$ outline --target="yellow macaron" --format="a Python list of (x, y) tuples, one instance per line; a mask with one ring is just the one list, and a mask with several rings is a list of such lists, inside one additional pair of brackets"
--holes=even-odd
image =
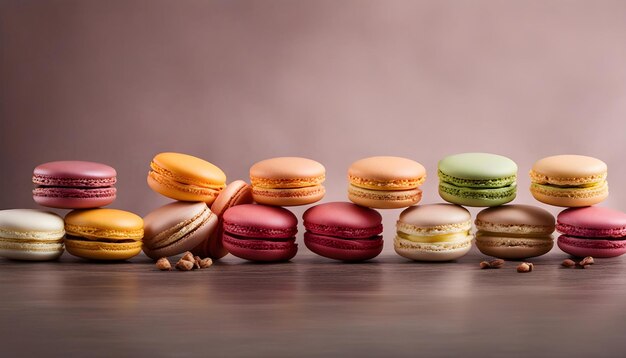
[(141, 252), (143, 233), (143, 219), (137, 215), (130, 212), (114, 209), (92, 209), (88, 210), (75, 210), (65, 216), (65, 229), (66, 233), (65, 246), (67, 251), (72, 255), (86, 259), (101, 260), (124, 260), (132, 258)]
[(161, 153), (155, 156), (150, 164), (151, 170), (148, 175), (147, 180), (148, 184), (154, 191), (172, 199), (184, 201), (203, 201), (210, 205), (216, 198), (226, 185), (226, 176), (222, 170), (213, 164), (199, 158), (184, 154), (167, 152), (169, 153)]

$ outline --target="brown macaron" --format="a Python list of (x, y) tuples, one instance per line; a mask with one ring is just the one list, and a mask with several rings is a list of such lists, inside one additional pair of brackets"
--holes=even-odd
[(540, 256), (550, 251), (554, 243), (552, 235), (555, 229), (555, 218), (551, 213), (541, 208), (528, 205), (511, 204), (484, 209), (476, 216), (475, 225), (478, 230), (476, 234), (476, 245), (483, 254), (503, 259), (521, 259)]

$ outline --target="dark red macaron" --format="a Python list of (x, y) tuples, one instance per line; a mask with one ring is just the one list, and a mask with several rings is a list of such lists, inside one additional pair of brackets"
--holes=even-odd
[(232, 255), (251, 261), (270, 262), (287, 261), (293, 258), (297, 252), (297, 245), (294, 240), (297, 232), (297, 217), (286, 208), (254, 204), (245, 204), (228, 208), (223, 216), (223, 245)]
[(381, 215), (375, 210), (347, 202), (331, 202), (317, 205), (308, 209), (303, 215), (304, 225), (307, 230), (304, 235), (305, 245), (316, 254), (329, 258), (344, 261), (361, 261), (371, 259), (379, 255), (383, 248), (383, 239), (381, 235), (383, 228)]
[(33, 191), (33, 198), (39, 205), (56, 208), (75, 209), (95, 208), (111, 204), (116, 199), (116, 173), (115, 169), (107, 165), (99, 163), (82, 161), (57, 161), (39, 165), (34, 170), (32, 180), (36, 187)]

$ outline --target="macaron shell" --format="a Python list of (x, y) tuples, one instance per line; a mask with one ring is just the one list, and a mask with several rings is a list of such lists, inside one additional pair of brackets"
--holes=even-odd
[(363, 239), (372, 237), (381, 234), (383, 229), (382, 224), (382, 216), (375, 210), (360, 206), (347, 202), (331, 202), (317, 205), (306, 210), (303, 216), (304, 225), (307, 230), (312, 233), (351, 239)]
[(64, 253), (64, 246), (63, 242), (54, 242), (50, 243), (45, 241), (35, 243), (31, 242), (23, 243), (13, 242), (8, 242), (4, 239), (0, 239), (0, 257), (16, 260), (33, 261), (46, 261), (58, 259)]
[(348, 189), (348, 196), (349, 200), (358, 205), (364, 206), (369, 208), (386, 209), (404, 208), (419, 203), (422, 197), (422, 192), (419, 188), (407, 190), (374, 190), (358, 187), (351, 184)]
[(602, 181), (606, 177), (607, 169), (607, 165), (602, 161), (593, 157), (577, 155), (557, 155), (544, 158), (534, 163), (530, 173), (532, 183), (562, 185), (580, 185)]
[(332, 259), (343, 261), (362, 261), (372, 259), (376, 257), (382, 252), (383, 246), (383, 240), (381, 235), (371, 239), (349, 239), (337, 238), (329, 236), (316, 234), (309, 232), (305, 232), (304, 237), (305, 244), (309, 250), (321, 256)]
[(573, 237), (565, 235), (561, 235), (557, 240), (558, 247), (564, 252), (576, 257), (583, 257), (590, 256), (598, 258), (608, 258), (620, 256), (626, 253), (626, 240), (613, 240), (591, 239)]
[(321, 185), (316, 185), (299, 188), (279, 189), (271, 189), (254, 186), (252, 190), (252, 195), (255, 202), (262, 204), (276, 206), (295, 206), (311, 204), (321, 200), (325, 194), (325, 187)]
[(202, 201), (210, 205), (216, 199), (220, 192), (218, 189), (200, 187), (198, 186), (182, 183), (162, 175), (155, 172), (149, 172), (147, 179), (147, 183), (152, 190), (162, 195), (172, 199), (184, 201)]
[(36, 167), (33, 172), (33, 182), (38, 185), (72, 187), (102, 187), (111, 186), (116, 183), (116, 170), (108, 165), (94, 162), (80, 161), (56, 161), (42, 164)]
[(98, 238), (103, 238), (111, 240), (124, 240), (128, 239), (139, 240), (143, 239), (143, 219), (137, 215), (127, 211), (112, 209), (90, 209), (86, 210), (75, 210), (67, 214), (65, 218), (65, 229), (68, 235), (97, 239)]
[(439, 188), (439, 194), (441, 198), (450, 203), (466, 206), (477, 207), (488, 207), (502, 205), (512, 201), (516, 196), (516, 185), (509, 186), (501, 188), (487, 189), (476, 189), (457, 187), (440, 181)]
[(471, 215), (469, 211), (461, 206), (453, 204), (439, 203), (435, 204), (430, 204), (414, 206), (405, 209), (400, 215), (398, 221), (398, 230), (403, 231), (410, 235), (419, 235), (425, 232), (432, 234), (443, 234), (461, 231), (468, 231), (471, 227)]
[(353, 185), (362, 188), (376, 190), (406, 190), (416, 188), (424, 182), (426, 177), (426, 171), (423, 165), (410, 159), (400, 157), (386, 156), (379, 156), (361, 159), (351, 164), (348, 171), (348, 181)]
[(553, 233), (555, 228), (555, 218), (551, 213), (541, 208), (535, 206), (515, 204), (510, 204), (484, 209), (477, 214), (475, 222), (477, 229), (483, 231), (525, 235), (531, 235), (542, 234), (549, 235)]
[(209, 238), (191, 250), (192, 254), (202, 257), (209, 257), (215, 260), (220, 259), (229, 253), (224, 247), (222, 242), (223, 228), (223, 223), (222, 216), (227, 209), (236, 205), (249, 204), (253, 203), (252, 192), (252, 187), (244, 181), (240, 180), (236, 180), (229, 184), (219, 195), (211, 206), (211, 211), (216, 214), (219, 220), (216, 228), (212, 233)]
[(74, 240), (70, 238), (66, 238), (65, 243), (66, 250), (71, 254), (78, 257), (92, 260), (113, 261), (126, 260), (138, 255), (141, 251), (142, 244), (141, 241), (115, 243), (84, 240)]
[(533, 197), (540, 202), (550, 205), (564, 207), (581, 207), (590, 206), (603, 202), (608, 196), (608, 185), (606, 181), (601, 185), (596, 187), (582, 188), (566, 188), (552, 187), (545, 185), (531, 184), (530, 191)]
[(480, 180), (499, 179), (509, 177), (516, 176), (518, 168), (516, 163), (512, 160), (504, 156), (488, 153), (462, 153), (443, 158), (438, 164), (438, 169), (445, 174), (453, 177), (467, 179)]
[(490, 235), (478, 235), (476, 239), (476, 246), (482, 253), (486, 255), (503, 259), (517, 260), (540, 256), (549, 252), (554, 245), (552, 237), (548, 236), (544, 238), (516, 237), (499, 236), (495, 234)]
[[(599, 206), (584, 207), (586, 208), (568, 209), (561, 211), (557, 217), (557, 222), (559, 227), (559, 231), (566, 234), (571, 234), (576, 235), (580, 233), (576, 232), (565, 232), (560, 230), (564, 225), (570, 226), (575, 228), (586, 229), (590, 231), (595, 229), (603, 233), (615, 230), (616, 237), (622, 236), (626, 236), (626, 213), (616, 210)], [(618, 235), (623, 232), (625, 235)]]
[(85, 189), (79, 188), (47, 187), (38, 187), (33, 190), (33, 198), (36, 203), (42, 206), (66, 209), (82, 209), (102, 207), (110, 204), (114, 202), (116, 198), (116, 188), (112, 187), (106, 188)]
[(233, 234), (258, 239), (286, 239), (295, 236), (297, 232), (297, 218), (293, 213), (286, 209), (279, 207), (254, 204), (244, 204), (229, 208), (223, 215), (224, 225), (224, 231)]
[(49, 245), (51, 247), (41, 248), (34, 248), (26, 246), (21, 246), (18, 248), (8, 248), (0, 242), (0, 256), (11, 260), (30, 261), (50, 261), (58, 259), (64, 253), (63, 244)]
[(417, 261), (428, 261), (433, 262), (450, 261), (458, 259), (470, 252), (473, 235), (468, 235), (466, 239), (460, 242), (450, 243), (446, 243), (428, 244), (415, 242), (397, 237), (394, 238), (394, 249), (397, 254), (406, 258)]
[(30, 209), (8, 209), (6, 210), (0, 210), (0, 237), (10, 238), (46, 238), (55, 239), (62, 238), (65, 233), (64, 228), (64, 219), (54, 213), (40, 210)]
[(252, 186), (256, 187), (273, 188), (297, 188), (318, 185), (322, 183), (325, 179), (325, 167), (320, 163), (311, 159), (296, 157), (279, 157), (263, 160), (256, 163), (251, 167), (249, 172)]
[(209, 162), (193, 156), (180, 153), (167, 152), (158, 154), (153, 158), (151, 166), (157, 166), (153, 170), (162, 170), (167, 173), (170, 178), (184, 184), (194, 184), (198, 186), (220, 190), (225, 186), (226, 176), (220, 168)]
[(201, 226), (191, 230), (191, 232), (175, 242), (164, 247), (152, 249), (144, 245), (143, 248), (144, 253), (149, 257), (156, 260), (162, 257), (168, 257), (180, 254), (187, 251), (190, 251), (205, 241), (210, 237), (212, 233), (216, 231), (218, 223), (218, 219), (215, 214), (211, 214), (207, 221), (201, 224)]
[(225, 248), (232, 254), (237, 257), (251, 261), (262, 262), (278, 262), (291, 260), (296, 254), (298, 249), (294, 239), (283, 241), (253, 240), (255, 239), (246, 240), (237, 238), (225, 233), (223, 236), (223, 243)]

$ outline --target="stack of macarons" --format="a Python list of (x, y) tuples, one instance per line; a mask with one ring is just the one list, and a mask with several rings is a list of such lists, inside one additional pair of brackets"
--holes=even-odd
[(225, 211), (223, 218), (223, 243), (226, 249), (233, 255), (243, 259), (259, 262), (269, 262), (288, 261), (296, 255), (298, 248), (296, 241), (297, 225), (298, 221), (295, 215), (285, 207), (312, 204), (322, 199), (325, 193), (324, 183), (326, 174), (325, 167), (316, 161), (310, 159), (298, 157), (277, 157), (260, 161), (251, 166), (249, 173), (252, 186), (252, 199), (258, 204), (242, 205), (230, 208)]
[(251, 193), (249, 185), (242, 181), (235, 181), (227, 186), (225, 174), (220, 168), (209, 162), (191, 155), (171, 152), (163, 152), (153, 157), (147, 177), (148, 186), (155, 192), (175, 201), (157, 208), (144, 217), (145, 232), (143, 250), (148, 257), (157, 260), (162, 257), (174, 256), (191, 250), (197, 256), (219, 259), (227, 254), (221, 243), (221, 237), (217, 236), (223, 212), (230, 206), (251, 202)]
[(607, 208), (596, 206), (608, 197), (607, 166), (603, 161), (593, 157), (578, 155), (557, 155), (544, 158), (534, 163), (530, 172), (531, 184), (530, 190), (535, 199), (546, 204), (567, 208), (558, 214), (556, 228), (561, 234), (557, 240), (557, 244), (561, 250), (575, 257), (592, 256), (597, 257), (615, 257), (626, 253), (626, 213)]
[(38, 205), (60, 209), (73, 209), (63, 220), (57, 214), (36, 210), (20, 209), (0, 211), (0, 219), (1, 255), (10, 258), (28, 260), (48, 260), (58, 258), (65, 249), (72, 255), (86, 259), (101, 260), (123, 260), (131, 258), (141, 251), (143, 232), (143, 221), (139, 216), (127, 211), (100, 208), (112, 203), (116, 197), (116, 188), (117, 174), (114, 168), (104, 164), (84, 161), (56, 161), (42, 164), (34, 168), (32, 180), (35, 186), (33, 190), (33, 198)]
[(143, 220), (135, 214), (127, 211), (101, 208), (112, 203), (116, 198), (117, 173), (115, 169), (102, 163), (79, 161), (57, 161), (41, 164), (35, 168), (33, 174), (33, 182), (35, 186), (33, 193), (34, 200), (41, 205), (56, 208), (75, 209), (65, 216), (65, 248), (72, 255), (86, 259), (106, 261), (111, 260), (125, 260), (136, 256), (141, 250), (143, 234)]

